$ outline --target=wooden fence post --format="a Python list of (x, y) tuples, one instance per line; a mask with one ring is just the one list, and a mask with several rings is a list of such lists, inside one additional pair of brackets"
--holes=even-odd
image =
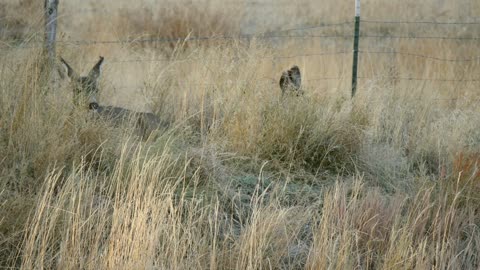
[(50, 67), (51, 68), (55, 62), (56, 55), (55, 48), (56, 35), (57, 25), (57, 20), (58, 8), (59, 0), (45, 0), (44, 5), (44, 12), (45, 34), (45, 45), (44, 49), (46, 58)]
[(354, 97), (356, 92), (357, 87), (357, 83), (358, 61), (359, 45), (360, 25), (360, 0), (355, 0), (355, 19), (354, 40), (353, 56), (352, 77), (352, 88), (351, 90), (352, 98)]

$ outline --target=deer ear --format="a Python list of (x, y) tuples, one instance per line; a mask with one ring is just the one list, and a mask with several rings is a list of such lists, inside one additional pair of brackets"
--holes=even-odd
[(101, 67), (103, 63), (104, 59), (101, 55), (99, 60), (92, 69), (89, 73), (88, 76), (95, 81), (97, 81), (101, 74)]
[(295, 65), (288, 71), (290, 79), (294, 85), (297, 89), (297, 90), (300, 88), (301, 84), (301, 75), (299, 67)]
[(288, 72), (284, 71), (281, 76), (279, 83), (280, 87), (282, 91), (283, 94), (285, 92), (289, 82), (289, 79)]
[(62, 58), (60, 58), (60, 60), (65, 71), (65, 72), (71, 80), (72, 79), (76, 78), (79, 76), (76, 73), (66, 61)]

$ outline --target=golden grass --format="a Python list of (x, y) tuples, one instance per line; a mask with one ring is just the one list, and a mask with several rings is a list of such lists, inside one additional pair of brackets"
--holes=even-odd
[[(92, 119), (86, 110), (72, 108), (69, 84), (61, 80), (53, 83), (42, 70), (39, 49), (12, 46), (19, 43), (36, 46), (40, 31), (34, 27), (40, 16), (23, 17), (15, 15), (27, 34), (19, 37), (0, 36), (11, 47), (0, 52), (0, 267), (34, 269), (361, 269), (478, 269), (480, 262), (480, 208), (479, 193), (480, 118), (478, 82), (409, 81), (401, 78), (478, 79), (479, 62), (452, 62), (400, 55), (360, 54), (360, 83), (356, 99), (350, 99), (351, 54), (306, 56), (320, 52), (351, 51), (351, 40), (306, 39), (250, 40), (145, 44), (131, 43), (78, 46), (59, 42), (58, 53), (84, 74), (100, 54), (106, 57), (99, 100), (101, 104), (112, 104), (142, 111), (152, 111), (172, 125), (146, 142), (135, 136), (130, 127), (118, 127)], [(61, 2), (61, 14), (71, 14), (60, 20), (61, 39), (117, 40), (160, 36), (225, 35), (249, 31), (248, 16), (256, 16), (249, 6), (218, 1), (190, 3), (187, 10), (174, 1), (154, 10), (145, 0), (132, 5), (120, 0), (107, 13), (99, 1), (81, 6), (96, 12), (68, 13), (78, 7), (78, 1)], [(302, 5), (277, 4), (275, 20), (254, 26), (257, 32), (350, 19), (350, 3), (327, 1), (323, 8), (308, 0)], [(472, 10), (480, 10), (476, 3), (464, 11), (459, 4), (446, 3), (432, 14), (433, 1), (380, 3), (371, 0), (364, 9), (367, 18), (387, 19), (392, 10), (403, 10), (397, 19), (422, 20), (473, 20)], [(364, 39), (360, 48), (370, 51), (397, 51), (455, 59), (474, 57), (479, 45), (469, 41), (387, 40)], [(294, 64), (299, 65), (304, 77), (305, 96), (282, 98), (277, 82), (280, 73)], [(365, 23), (364, 33), (387, 35), (426, 34), (475, 36), (478, 31), (399, 27), (377, 28)], [(351, 34), (349, 27), (320, 30), (316, 33)], [(8, 1), (0, 6), (14, 10), (18, 3)], [(169, 19), (158, 28), (162, 16)]]

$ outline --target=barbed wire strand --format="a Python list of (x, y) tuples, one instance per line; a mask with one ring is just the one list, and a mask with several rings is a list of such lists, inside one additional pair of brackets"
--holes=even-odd
[[(379, 51), (359, 50), (359, 53), (374, 54), (378, 54), (401, 55), (408, 56), (427, 59), (431, 60), (447, 62), (473, 62), (480, 61), (480, 56), (475, 56), (471, 58), (457, 59), (443, 58), (435, 56), (429, 55), (425, 55), (407, 52), (391, 51)], [(279, 58), (277, 59), (286, 58), (290, 58), (312, 56), (320, 55), (341, 54), (345, 54), (350, 52), (342, 51), (340, 52), (331, 52), (306, 54), (290, 56), (273, 56), (269, 58)], [(111, 62), (147, 62), (166, 61), (170, 61), (173, 59), (130, 59), (132, 60), (114, 61)], [(106, 44), (115, 43), (129, 43), (125, 41), (104, 41), (102, 42), (96, 41), (90, 44), (97, 44), (102, 43)], [(42, 46), (19, 46), (15, 47), (16, 48), (42, 48)], [(182, 59), (185, 60), (193, 60), (191, 59)]]
[[(204, 59), (198, 58), (159, 58), (155, 59), (154, 57), (150, 59), (114, 59), (107, 61), (110, 63), (121, 63), (144, 62), (164, 62), (185, 61), (200, 61)], [(334, 51), (332, 52), (325, 52), (315, 53), (301, 54), (282, 56), (273, 55), (269, 56), (259, 56), (255, 59), (284, 59), (304, 57), (325, 56), (335, 55), (348, 54), (351, 52), (347, 51)], [(230, 61), (234, 60), (251, 59), (247, 57), (230, 57), (225, 59), (231, 60)]]
[(471, 22), (454, 22), (456, 21), (451, 22), (431, 21), (389, 21), (362, 19), (361, 22), (364, 23), (386, 24), (419, 24), (440, 25), (480, 25), (480, 22), (475, 22), (477, 21)]
[(342, 21), (344, 22), (330, 23), (323, 23), (318, 25), (290, 28), (272, 31), (267, 31), (262, 34), (266, 34), (279, 33), (285, 32), (292, 31), (299, 31), (316, 29), (330, 27), (342, 26), (347, 25), (353, 25), (354, 21)]
[[(207, 37), (168, 38), (131, 39), (119, 40), (60, 40), (56, 42), (60, 46), (79, 46), (77, 47), (116, 44), (134, 44), (157, 43), (197, 42), (222, 41), (243, 40), (241, 39), (254, 40), (281, 39), (307, 39), (312, 38), (335, 39), (351, 39), (352, 35), (274, 35), (266, 36), (244, 35), (242, 36), (229, 36)], [(476, 41), (480, 40), (480, 37), (450, 37), (428, 36), (383, 36), (363, 35), (359, 38), (375, 38), (396, 39), (394, 38), (403, 39), (416, 39), (451, 40), (469, 40)], [(4, 43), (4, 47), (16, 49), (31, 49), (42, 48), (43, 41), (31, 41), (28, 45), (10, 46)], [(32, 43), (39, 45), (31, 45)]]
[(462, 41), (469, 40), (476, 41), (480, 40), (480, 37), (452, 37), (432, 36), (405, 36), (375, 35), (361, 35), (358, 37), (363, 38), (374, 38), (395, 39), (409, 39), (413, 40), (418, 39), (422, 39), (443, 40), (457, 40)]
[[(385, 51), (366, 51), (360, 50), (359, 53), (376, 54), (389, 54), (393, 55), (397, 54), (402, 55), (427, 59), (431, 60), (449, 62), (465, 62), (480, 61), (480, 56), (475, 57), (466, 59), (453, 59), (441, 58), (432, 56), (417, 54), (406, 52), (401, 52), (395, 51), (391, 52)], [(286, 59), (303, 57), (322, 56), (334, 55), (349, 54), (352, 52), (350, 51), (334, 51), (332, 52), (325, 52), (315, 53), (301, 54), (282, 56), (263, 56), (257, 57), (260, 59)], [(108, 61), (111, 63), (117, 63), (140, 62), (159, 62), (182, 61), (199, 61), (202, 59), (196, 58), (185, 58), (175, 59), (162, 58), (158, 59), (125, 59), (123, 60), (119, 59), (115, 59)], [(236, 60), (245, 59), (247, 58), (232, 57), (228, 60)]]
[[(425, 81), (448, 82), (480, 82), (480, 79), (468, 79), (464, 80), (456, 79), (447, 79), (425, 78), (416, 78), (394, 77), (380, 77), (382, 78), (375, 77), (363, 76), (359, 76), (358, 79), (370, 79), (374, 80), (383, 79), (393, 79), (413, 81)], [(327, 81), (335, 80), (339, 81), (346, 80), (350, 79), (344, 76), (342, 77), (317, 77), (309, 79), (305, 79), (304, 82), (306, 83), (310, 82)], [(221, 86), (225, 84), (216, 82), (185, 82), (181, 84), (193, 86)], [(119, 85), (121, 86), (116, 85), (112, 82), (109, 84), (115, 89), (138, 89), (148, 87), (146, 84), (141, 85)], [(267, 77), (263, 77), (261, 78), (257, 78), (257, 80), (269, 81), (272, 84), (278, 84), (279, 79)]]
[[(157, 43), (170, 43), (183, 42), (202, 41), (206, 42), (211, 41), (234, 40), (240, 40), (245, 39), (249, 40), (276, 39), (291, 39), (314, 38), (352, 38), (352, 36), (344, 35), (264, 35), (250, 35), (226, 36), (197, 37), (173, 38), (144, 38), (112, 40), (58, 40), (56, 43), (65, 46), (88, 46), (102, 44), (124, 44)], [(42, 41), (31, 42), (31, 43), (42, 44)], [(40, 46), (28, 46), (31, 48), (42, 47)]]
[[(301, 31), (308, 30), (325, 28), (330, 27), (334, 27), (348, 25), (353, 25), (354, 21), (342, 21), (340, 22), (323, 22), (319, 24), (315, 25), (296, 26), (288, 28), (268, 31), (252, 34), (253, 35), (258, 35), (273, 34), (286, 32), (291, 31)], [(8, 33), (13, 32), (11, 33), (17, 32), (22, 33), (27, 31), (28, 32), (30, 28), (19, 28), (15, 29), (9, 28), (3, 28), (5, 29), (0, 29), (0, 33)], [(31, 32), (39, 32), (44, 33), (43, 29), (39, 29)], [(75, 31), (62, 31), (62, 33), (75, 33)], [(94, 33), (104, 33), (106, 32), (94, 31)]]
[(408, 52), (390, 51), (369, 51), (359, 50), (359, 53), (374, 54), (397, 54), (401, 55), (414, 57), (421, 58), (438, 61), (449, 62), (471, 62), (478, 61), (480, 60), (480, 56), (475, 56), (471, 58), (457, 59), (442, 58), (434, 56), (418, 54)]
[(374, 80), (389, 79), (394, 80), (415, 81), (423, 81), (442, 82), (480, 82), (480, 79), (450, 79), (430, 78), (426, 78), (406, 77), (386, 76), (377, 77), (361, 76), (356, 77), (359, 79), (369, 79)]

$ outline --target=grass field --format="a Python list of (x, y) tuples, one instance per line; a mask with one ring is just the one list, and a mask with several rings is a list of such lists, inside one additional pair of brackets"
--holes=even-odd
[[(162, 1), (162, 6), (154, 1), (61, 1), (57, 52), (82, 73), (87, 73), (102, 54), (105, 58), (99, 103), (152, 112), (171, 124), (147, 140), (137, 137), (130, 126), (119, 127), (90, 117), (85, 108), (74, 108), (69, 80), (45, 73), (42, 57), (42, 0), (4, 1), (0, 6), (0, 268), (27, 269), (479, 269), (480, 259), (480, 50), (478, 24), (460, 25), (362, 23), (362, 33), (380, 37), (362, 39), (359, 69), (361, 78), (356, 99), (350, 99), (352, 38), (217, 39), (200, 41), (173, 41), (190, 37), (235, 36), (353, 20), (352, 1), (289, 1)], [(479, 1), (371, 1), (361, 1), (364, 20), (473, 22), (480, 11)], [(281, 72), (296, 64), (302, 71), (305, 96), (282, 98), (278, 83)], [(352, 24), (286, 32), (291, 35), (352, 35)], [(463, 39), (401, 39), (389, 36), (421, 36), (458, 37)], [(167, 37), (170, 42), (137, 42), (142, 39), (157, 39)], [(394, 51), (431, 57), (381, 53)], [(104, 41), (77, 44), (71, 41)]]

